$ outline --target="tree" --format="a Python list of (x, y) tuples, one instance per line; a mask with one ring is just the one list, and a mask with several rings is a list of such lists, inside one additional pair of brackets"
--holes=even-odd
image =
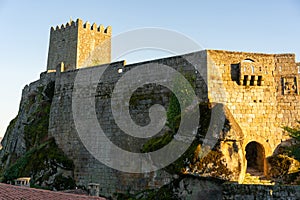
[[(287, 131), (291, 137), (295, 139), (298, 142), (294, 145), (293, 145), (287, 149), (287, 151), (288, 155), (293, 157), (297, 160), (300, 161), (300, 131), (299, 127), (297, 128), (286, 127), (288, 126), (284, 127), (283, 129)], [(300, 121), (297, 122), (300, 124)]]

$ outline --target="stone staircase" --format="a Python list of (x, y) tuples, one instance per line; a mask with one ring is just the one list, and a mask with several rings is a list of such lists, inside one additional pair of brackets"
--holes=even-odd
[(256, 170), (248, 170), (246, 174), (244, 179), (243, 184), (250, 184), (267, 185), (274, 185), (275, 183), (274, 181), (270, 180), (269, 180), (265, 177), (264, 177), (263, 173), (255, 171)]

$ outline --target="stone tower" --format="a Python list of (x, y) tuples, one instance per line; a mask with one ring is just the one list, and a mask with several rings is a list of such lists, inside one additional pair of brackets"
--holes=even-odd
[(77, 19), (76, 22), (72, 21), (69, 22), (65, 25), (58, 26), (55, 28), (52, 27), (50, 33), (50, 39), (49, 46), (47, 67), (47, 71), (50, 72), (55, 70), (58, 64), (64, 63), (64, 67), (63, 71), (66, 71), (86, 67), (98, 65), (108, 63), (110, 63), (111, 59), (111, 27), (104, 28), (102, 25), (98, 26), (94, 23), (91, 26), (89, 22), (83, 23), (81, 19)]

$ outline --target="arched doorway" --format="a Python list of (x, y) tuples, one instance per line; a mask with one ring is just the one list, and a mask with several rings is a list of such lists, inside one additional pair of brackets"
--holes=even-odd
[(260, 144), (256, 142), (253, 141), (253, 142), (248, 143), (246, 147), (246, 151), (247, 167), (247, 173), (254, 174), (262, 174), (264, 173), (265, 157), (265, 152), (264, 147)]

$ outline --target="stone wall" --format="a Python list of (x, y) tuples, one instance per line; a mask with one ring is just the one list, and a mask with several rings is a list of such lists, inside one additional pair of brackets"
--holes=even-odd
[[(74, 161), (75, 167), (75, 172), (74, 177), (77, 184), (87, 186), (89, 182), (100, 184), (100, 194), (107, 196), (111, 195), (116, 192), (136, 192), (145, 189), (157, 188), (169, 182), (172, 176), (163, 170), (149, 173), (137, 174), (124, 173), (110, 168), (96, 160), (86, 149), (82, 143), (78, 135), (73, 118), (72, 103), (72, 95), (74, 88), (74, 82), (76, 77), (79, 72), (85, 72), (89, 77), (95, 68), (108, 67), (101, 78), (99, 78), (96, 89), (89, 94), (95, 97), (97, 117), (99, 122), (107, 137), (115, 144), (125, 150), (132, 152), (139, 152), (146, 140), (133, 137), (123, 132), (115, 122), (111, 112), (111, 95), (116, 83), (126, 72), (143, 65), (156, 65), (160, 64), (172, 67), (184, 74), (195, 74), (195, 70), (190, 62), (200, 64), (205, 58), (205, 52), (198, 52), (191, 54), (164, 59), (160, 59), (152, 61), (124, 66), (124, 62), (111, 63), (110, 65), (105, 65), (77, 70), (72, 70), (64, 72), (60, 72), (59, 67), (56, 71), (55, 92), (51, 108), (49, 130), (49, 134), (54, 137), (60, 148)], [(170, 89), (152, 84), (143, 86), (134, 93), (131, 100), (130, 110), (132, 118), (137, 125), (142, 126), (149, 123), (149, 106), (156, 104), (160, 104), (167, 109), (171, 93)], [(207, 88), (204, 78), (199, 75), (196, 75), (195, 83), (196, 93), (201, 101), (207, 102)], [(136, 79), (143, 79), (152, 74), (146, 73), (140, 73)], [(122, 73), (118, 73), (118, 69), (123, 69)], [(86, 111), (83, 104), (82, 112)], [(164, 133), (164, 128), (159, 134)], [(203, 72), (206, 72), (204, 67)]]
[(110, 26), (105, 29), (102, 25), (98, 26), (95, 23), (91, 26), (89, 22), (83, 23), (81, 19), (77, 19), (77, 22), (71, 21), (65, 25), (57, 26), (54, 30), (53, 26), (50, 31), (50, 38), (48, 56), (47, 71), (54, 71), (57, 65), (63, 62), (66, 71), (83, 67), (93, 66), (110, 62), (111, 58), (111, 28)]
[(277, 185), (273, 186), (257, 185), (248, 185), (232, 184), (230, 183), (226, 184), (226, 183), (222, 185), (223, 187), (223, 195), (222, 199), (225, 200), (238, 200), (242, 199), (247, 200), (255, 200), (253, 199), (260, 200), (272, 199), (277, 200), (298, 200), (300, 197), (300, 187), (298, 186), (291, 186)]

